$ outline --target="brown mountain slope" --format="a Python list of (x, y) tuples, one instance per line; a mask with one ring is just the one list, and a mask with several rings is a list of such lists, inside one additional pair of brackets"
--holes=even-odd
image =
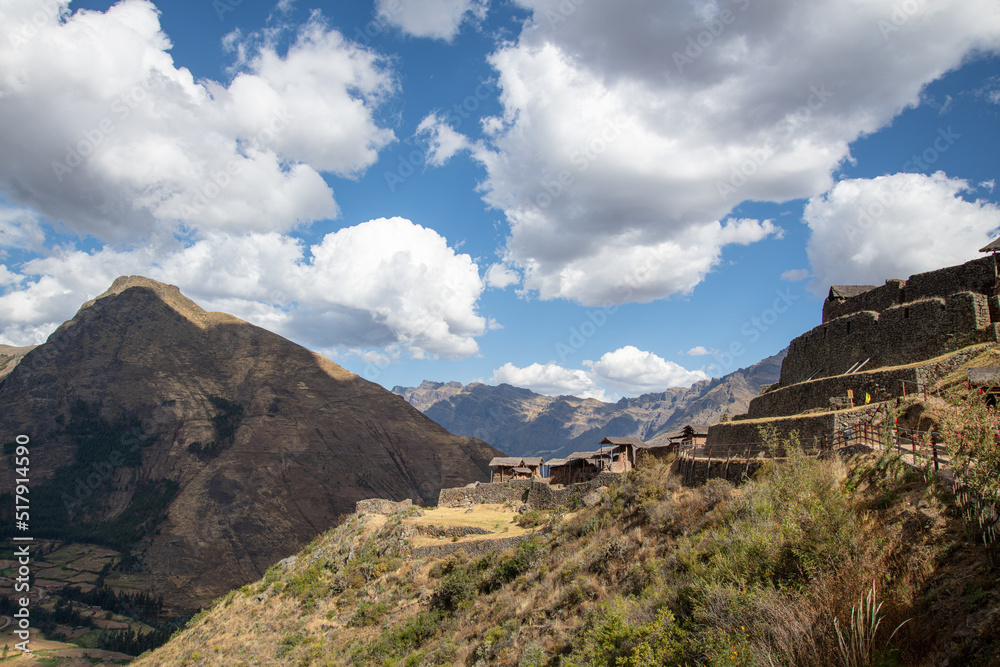
[(10, 374), (27, 352), (31, 351), (36, 346), (28, 346), (20, 347), (0, 344), (0, 380)]
[(723, 414), (743, 414), (752, 398), (760, 394), (760, 385), (777, 382), (785, 350), (753, 365), (722, 377), (696, 383), (689, 388), (677, 387), (611, 403), (569, 396), (552, 397), (504, 384), (495, 386), (474, 382), (464, 386), (456, 382), (443, 383), (424, 381), (418, 388), (394, 387), (394, 391), (453, 433), (477, 437), (514, 456), (538, 454), (550, 459), (574, 452), (593, 450), (605, 436), (652, 438), (665, 432), (680, 429), (686, 424), (710, 424), (718, 422)]
[[(88, 530), (112, 540), (129, 538), (171, 608), (184, 611), (256, 578), (275, 561), (294, 552), (353, 508), (356, 500), (373, 497), (435, 502), (439, 489), (488, 478), (488, 460), (498, 452), (479, 440), (453, 436), (395, 395), (290, 341), (226, 314), (205, 312), (173, 287), (139, 277), (119, 278), (109, 291), (85, 305), (0, 382), (0, 442), (10, 442), (20, 433), (30, 434), (33, 499), (43, 505), (62, 493), (58, 507), (36, 506), (32, 519), (37, 530)], [(0, 492), (11, 492), (12, 470), (0, 482)], [(156, 498), (169, 500), (161, 513)]]

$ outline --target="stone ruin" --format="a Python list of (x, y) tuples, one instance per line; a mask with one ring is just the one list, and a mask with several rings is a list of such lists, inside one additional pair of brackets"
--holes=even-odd
[(731, 421), (710, 427), (708, 445), (734, 445), (760, 441), (758, 427), (771, 424), (781, 437), (796, 429), (804, 445), (813, 445), (836, 430), (875, 420), (882, 403), (917, 391), (950, 373), (984, 350), (984, 346), (1000, 342), (1000, 285), (995, 254), (955, 266), (911, 276), (906, 280), (889, 280), (882, 286), (833, 286), (824, 304), (822, 324), (791, 341), (787, 357), (783, 360), (779, 383), (761, 387), (761, 395), (751, 401), (747, 414), (734, 417)]

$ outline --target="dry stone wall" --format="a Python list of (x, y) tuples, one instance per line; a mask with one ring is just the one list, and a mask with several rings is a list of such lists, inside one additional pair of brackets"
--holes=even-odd
[(839, 317), (862, 311), (881, 312), (893, 306), (929, 298), (943, 298), (958, 292), (970, 292), (988, 295), (998, 294), (995, 259), (990, 255), (959, 265), (914, 275), (905, 280), (889, 280), (882, 286), (846, 300), (826, 300), (823, 309), (823, 322), (827, 323)]
[(496, 539), (487, 539), (412, 548), (412, 554), (414, 558), (444, 558), (462, 550), (471, 558), (477, 558), (490, 553), (500, 553), (515, 548), (523, 541), (531, 536), (530, 534)]
[(991, 327), (989, 299), (986, 295), (961, 291), (946, 298), (934, 297), (891, 307), (880, 313), (865, 311), (844, 316), (815, 328), (792, 341), (788, 355), (782, 365), (780, 385), (784, 387), (817, 378), (830, 377), (846, 373), (851, 367), (868, 359), (866, 370), (914, 363), (939, 356), (975, 343), (996, 339), (995, 327)]
[(863, 423), (872, 423), (885, 408), (881, 405), (873, 404), (853, 409), (816, 414), (797, 415), (760, 420), (736, 420), (711, 426), (709, 430), (708, 441), (713, 448), (718, 447), (717, 452), (724, 446), (736, 447), (761, 442), (760, 427), (765, 424), (774, 428), (778, 440), (786, 440), (794, 430), (798, 435), (799, 441), (804, 448), (819, 447), (828, 436), (832, 436), (836, 431)]
[(869, 359), (866, 369), (909, 364), (932, 358), (977, 342), (999, 342), (1000, 304), (996, 262), (993, 256), (987, 256), (964, 264), (911, 276), (906, 280), (890, 280), (884, 285), (847, 299), (829, 299), (824, 303), (822, 324), (792, 341), (781, 371), (780, 385), (786, 387), (811, 379), (835, 376), (846, 372), (854, 365)]
[(682, 478), (682, 483), (686, 486), (699, 486), (705, 484), (708, 479), (721, 478), (737, 485), (742, 483), (755, 474), (765, 463), (767, 459), (735, 459), (730, 461), (697, 459), (679, 461), (678, 465)]
[(902, 286), (906, 283), (902, 280), (888, 280), (886, 284), (852, 298), (844, 300), (828, 300), (824, 302), (822, 322), (827, 323), (842, 316), (865, 311), (880, 312), (903, 302)]
[(531, 480), (514, 480), (514, 481), (494, 483), (476, 483), (463, 487), (442, 489), (439, 493), (438, 507), (450, 507), (469, 506), (479, 504), (504, 503), (509, 502), (524, 503), (527, 499), (528, 488), (532, 485)]
[(995, 260), (992, 254), (964, 264), (911, 276), (903, 286), (903, 303), (931, 297), (942, 297), (956, 292), (967, 291), (990, 295), (997, 293)]
[(536, 509), (553, 509), (558, 506), (569, 505), (577, 501), (581, 502), (584, 495), (603, 486), (607, 486), (620, 480), (623, 473), (602, 472), (588, 482), (563, 486), (552, 486), (546, 483), (528, 480), (518, 480), (500, 483), (479, 483), (463, 487), (440, 490), (438, 502), (438, 507), (456, 507), (506, 502), (525, 503)]
[(413, 502), (409, 499), (397, 502), (385, 499), (367, 499), (356, 502), (356, 513), (361, 514), (375, 514), (388, 515), (400, 509), (412, 506)]
[(977, 345), (959, 351), (939, 361), (919, 366), (881, 370), (865, 371), (804, 382), (788, 387), (780, 387), (751, 400), (746, 418), (754, 419), (795, 415), (811, 410), (836, 410), (850, 407), (848, 389), (854, 392), (854, 405), (864, 404), (866, 393), (870, 395), (872, 403), (887, 401), (903, 394), (903, 383), (907, 382), (906, 393), (914, 393), (917, 388), (947, 375), (983, 351), (984, 346)]

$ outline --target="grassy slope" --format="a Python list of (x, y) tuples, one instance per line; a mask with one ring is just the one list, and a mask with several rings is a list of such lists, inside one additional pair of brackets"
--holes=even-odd
[[(412, 560), (402, 514), (380, 523), (355, 515), (316, 540), (293, 561), (275, 565), (262, 580), (222, 598), (164, 646), (135, 665), (435, 665), (494, 665), (839, 664), (834, 619), (849, 628), (852, 608), (874, 584), (884, 617), (874, 643), (879, 664), (935, 664), (946, 656), (955, 664), (1000, 665), (1000, 587), (983, 549), (955, 516), (948, 494), (891, 456), (868, 454), (845, 463), (796, 457), (737, 489), (717, 480), (700, 489), (681, 489), (666, 467), (640, 471), (607, 492), (599, 505), (565, 516), (551, 514), (546, 531), (506, 554), (478, 559)], [(891, 631), (909, 618), (888, 645)]]

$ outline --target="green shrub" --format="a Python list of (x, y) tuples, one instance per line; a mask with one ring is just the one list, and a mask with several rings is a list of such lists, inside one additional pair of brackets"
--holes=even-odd
[(578, 640), (579, 646), (563, 663), (570, 667), (596, 666), (633, 667), (652, 667), (656, 665), (680, 664), (687, 662), (687, 633), (676, 625), (673, 614), (667, 609), (660, 609), (650, 620), (643, 620), (641, 611), (633, 604), (616, 597), (603, 604), (597, 614), (591, 619), (587, 629)]
[(544, 523), (546, 516), (543, 512), (534, 509), (526, 512), (515, 518), (515, 523), (519, 526), (525, 528), (533, 528), (541, 525)]
[(480, 590), (485, 593), (497, 590), (531, 568), (542, 556), (546, 548), (535, 538), (529, 538), (520, 543), (514, 554), (502, 557), (488, 576), (484, 577), (480, 584)]
[(474, 598), (477, 587), (477, 578), (464, 567), (455, 567), (445, 575), (432, 596), (431, 607), (453, 613), (463, 607)]
[(792, 450), (787, 461), (776, 466), (772, 472), (761, 480), (748, 483), (741, 498), (729, 507), (727, 524), (711, 531), (700, 542), (700, 549), (707, 554), (691, 563), (693, 569), (706, 579), (745, 587), (765, 583), (778, 586), (801, 585), (816, 576), (819, 571), (842, 563), (857, 550), (853, 541), (856, 525), (849, 498), (842, 488), (840, 467), (837, 462), (816, 460), (797, 450)]
[(362, 602), (358, 606), (354, 613), (348, 622), (348, 627), (363, 627), (378, 624), (388, 611), (388, 605), (382, 603)]

